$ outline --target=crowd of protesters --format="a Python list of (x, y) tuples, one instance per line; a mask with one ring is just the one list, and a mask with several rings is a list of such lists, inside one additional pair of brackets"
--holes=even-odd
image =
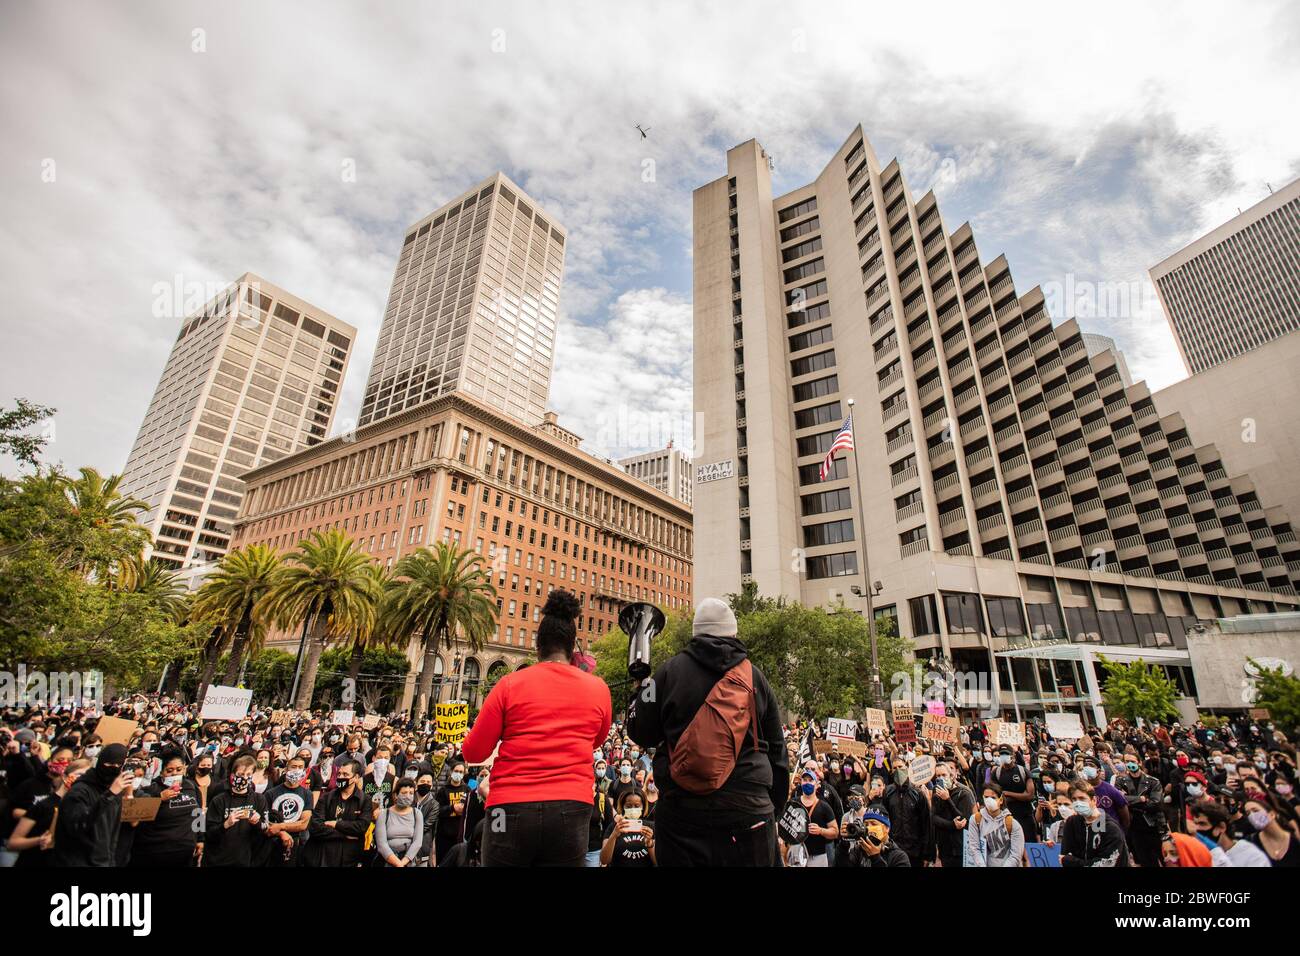
[[(646, 680), (623, 721), (613, 718), (607, 685), (570, 663), (574, 649), (572, 596), (555, 591), (539, 632), (538, 664), (501, 679), (464, 740), (442, 740), (429, 721), (369, 715), (335, 726), (332, 711), (290, 712), (258, 708), (239, 720), (202, 720), (197, 705), (157, 695), (129, 695), (99, 708), (31, 707), (0, 712), (0, 866), (240, 867), (446, 867), (492, 865), (585, 865), (598, 868), (697, 865), (1018, 867), (1030, 865), (1029, 847), (1049, 847), (1062, 867), (1177, 866), (1300, 866), (1295, 746), (1268, 722), (1236, 717), (1220, 727), (1114, 720), (1076, 740), (1054, 740), (1039, 720), (1024, 722), (1024, 746), (992, 745), (986, 723), (967, 717), (957, 741), (944, 745), (862, 730), (855, 741), (828, 741), (818, 725), (782, 722), (776, 697), (737, 639), (735, 617), (725, 603), (707, 598), (697, 610), (691, 643)], [(135, 722), (125, 741), (101, 737), (104, 715)], [(157, 799), (155, 813), (123, 813), (130, 802), (141, 797)], [(921, 757), (928, 773), (911, 772)]]

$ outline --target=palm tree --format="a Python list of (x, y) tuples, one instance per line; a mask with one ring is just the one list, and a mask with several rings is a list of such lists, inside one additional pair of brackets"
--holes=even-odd
[(450, 649), (464, 639), (472, 652), (478, 651), (496, 628), (496, 591), (491, 579), (491, 570), (481, 555), (471, 550), (460, 550), (446, 542), (438, 542), (434, 549), (420, 548), (403, 558), (395, 568), (396, 581), (391, 585), (385, 618), (394, 640), (405, 641), (417, 636), (425, 652), (412, 715), (417, 719), (427, 715), (439, 645)]
[(119, 563), (116, 569), (116, 577), (113, 585), (119, 590), (144, 595), (161, 611), (177, 623), (182, 622), (189, 611), (188, 590), (181, 582), (179, 574), (154, 561), (144, 559), (142, 555), (137, 555)]
[(80, 478), (60, 477), (59, 481), (71, 507), (72, 514), (80, 525), (66, 545), (67, 556), (74, 568), (84, 574), (107, 581), (117, 564), (138, 555), (148, 541), (148, 531), (138, 524), (137, 516), (150, 508), (146, 502), (125, 495), (120, 491), (121, 475), (102, 476), (95, 468), (80, 468)]
[(204, 668), (199, 680), (198, 699), (201, 700), (213, 678), (221, 652), (229, 645), (230, 653), (223, 681), (232, 686), (237, 678), (244, 654), (259, 645), (265, 634), (265, 622), (257, 613), (258, 604), (270, 591), (281, 568), (280, 560), (272, 549), (263, 545), (253, 545), (226, 553), (200, 588), (194, 600), (193, 613), (196, 618), (214, 623), (214, 634), (205, 647)]
[(372, 563), (366, 569), (371, 579), (371, 587), (378, 603), (375, 612), (365, 626), (359, 626), (354, 629), (351, 638), (351, 654), (348, 675), (355, 688), (366, 651), (373, 647), (391, 642), (391, 635), (386, 628), (385, 607), (386, 596), (394, 578), (393, 572), (381, 565)]
[(294, 705), (297, 710), (306, 710), (310, 706), (320, 659), (327, 642), (353, 632), (372, 628), (380, 596), (375, 590), (375, 579), (370, 569), (370, 560), (340, 528), (312, 534), (300, 544), (298, 552), (290, 556), (259, 606), (257, 614), (283, 628), (306, 626), (309, 632), (307, 651)]

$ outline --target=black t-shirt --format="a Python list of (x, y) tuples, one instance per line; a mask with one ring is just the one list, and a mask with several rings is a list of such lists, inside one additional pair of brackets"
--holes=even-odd
[[(263, 847), (263, 826), (267, 821), (267, 805), (265, 796), (252, 791), (243, 795), (237, 795), (228, 790), (211, 797), (206, 816), (207, 828), (203, 862), (203, 866), (252, 866), (254, 849)], [(258, 814), (259, 822), (255, 824), (245, 817), (229, 828), (225, 828), (225, 820), (242, 808), (249, 808)]]
[[(176, 852), (186, 847), (192, 851), (198, 837), (195, 827), (199, 805), (199, 792), (193, 781), (183, 778), (180, 791), (175, 797), (162, 799), (154, 821), (143, 822), (137, 827), (132, 846), (132, 852), (143, 857), (155, 854)], [(156, 782), (145, 790), (143, 796), (158, 797), (165, 791), (160, 782)]]
[[(40, 837), (48, 831), (53, 820), (53, 816), (62, 798), (56, 793), (52, 792), (28, 809), (26, 817), (32, 821), (32, 827), (28, 832), (27, 837)], [(36, 847), (21, 851), (15, 864), (16, 867), (27, 868), (47, 867), (52, 866), (53, 851), (44, 851)]]
[(37, 805), (48, 800), (55, 793), (55, 785), (46, 774), (26, 779), (13, 789), (3, 822), (0, 826), (0, 834), (5, 840), (12, 834), (17, 822), (12, 811), (20, 809), (29, 815)]
[[(616, 839), (612, 855), (608, 867), (650, 867), (654, 866), (643, 832), (632, 832), (619, 835)], [(614, 825), (610, 824), (605, 834), (606, 840), (614, 831)]]
[(596, 851), (601, 849), (605, 835), (613, 824), (613, 815), (614, 802), (607, 794), (597, 793), (594, 799), (589, 831), (588, 851)]
[(268, 809), (268, 820), (272, 823), (293, 823), (299, 821), (304, 811), (312, 810), (312, 793), (306, 786), (290, 787), (286, 784), (281, 784), (265, 792)]
[[(997, 768), (992, 775), (992, 779), (1001, 787), (1004, 792), (1022, 794), (1027, 792), (1030, 780), (1029, 774), (1022, 766), (1013, 763)], [(1033, 819), (1033, 806), (1030, 802), (1006, 799), (1006, 806), (1015, 820), (1020, 823), (1028, 839), (1037, 832)]]
[[(809, 822), (824, 828), (828, 827), (836, 823), (837, 817), (832, 807), (824, 800), (818, 799), (815, 805), (810, 809), (800, 802), (809, 813)], [(810, 857), (825, 854), (828, 841), (825, 837), (817, 835), (809, 835), (804, 845)]]

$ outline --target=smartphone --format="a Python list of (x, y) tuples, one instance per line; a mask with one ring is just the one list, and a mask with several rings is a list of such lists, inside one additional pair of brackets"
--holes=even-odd
[(642, 821), (638, 819), (639, 820), (628, 820), (626, 821), (629, 832), (640, 832), (642, 828)]

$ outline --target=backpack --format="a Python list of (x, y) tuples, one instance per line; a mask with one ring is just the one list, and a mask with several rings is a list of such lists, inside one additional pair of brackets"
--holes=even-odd
[(754, 748), (758, 749), (756, 702), (751, 661), (745, 659), (721, 676), (675, 744), (669, 747), (670, 771), (673, 782), (688, 792), (698, 795), (709, 795), (719, 790), (733, 772), (748, 731), (753, 735)]

